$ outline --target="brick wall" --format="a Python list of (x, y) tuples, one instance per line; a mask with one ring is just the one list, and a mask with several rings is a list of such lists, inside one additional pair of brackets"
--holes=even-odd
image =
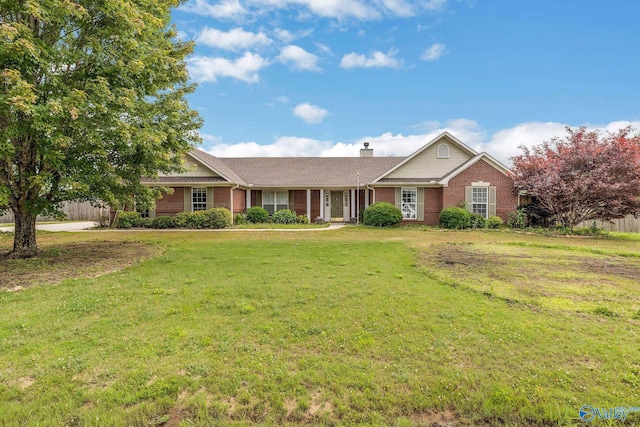
[(175, 187), (173, 194), (167, 194), (163, 193), (162, 198), (156, 201), (156, 216), (170, 216), (180, 212), (184, 212), (184, 188), (180, 187)]
[(243, 212), (246, 210), (246, 191), (241, 189), (235, 189), (233, 190), (234, 204), (234, 208), (233, 212), (234, 214), (238, 213)]
[(424, 188), (424, 223), (430, 225), (437, 225), (439, 222), (439, 215), (443, 208), (443, 188)]
[(293, 206), (290, 206), (290, 210), (295, 211), (296, 215), (307, 215), (307, 190), (293, 190), (293, 196), (294, 202)]
[(517, 209), (518, 201), (517, 193), (514, 187), (513, 180), (494, 168), (482, 159), (451, 180), (449, 182), (449, 186), (443, 189), (443, 207), (457, 206), (460, 202), (465, 201), (465, 192), (466, 186), (470, 186), (472, 182), (480, 181), (489, 182), (491, 186), (496, 186), (496, 215), (507, 221), (507, 213)]
[(312, 222), (317, 218), (320, 216), (320, 190), (312, 190), (311, 193), (311, 218), (308, 219)]
[(214, 195), (213, 200), (213, 207), (223, 207), (229, 209), (231, 208), (231, 202), (230, 198), (231, 195), (230, 188), (226, 187), (220, 188), (213, 188)]
[(387, 202), (395, 205), (395, 187), (383, 187), (381, 188), (376, 188), (375, 190), (376, 198), (375, 202)]

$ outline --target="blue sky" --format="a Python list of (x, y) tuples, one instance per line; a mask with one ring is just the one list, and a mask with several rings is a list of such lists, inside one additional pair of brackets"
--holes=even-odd
[(532, 145), (564, 133), (564, 127), (581, 125), (610, 130), (630, 124), (640, 130), (640, 73), (639, 1), (620, 1), (382, 0), (191, 0), (172, 13), (181, 38), (196, 41), (195, 53), (189, 60), (190, 75), (199, 85), (189, 101), (204, 119), (202, 148), (217, 156), (355, 156), (364, 141), (370, 141), (376, 155), (408, 155), (446, 129), (478, 151), (486, 151), (507, 164), (521, 144)]

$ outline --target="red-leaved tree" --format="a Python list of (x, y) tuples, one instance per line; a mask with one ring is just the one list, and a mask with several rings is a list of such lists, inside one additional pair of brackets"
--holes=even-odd
[(512, 158), (516, 187), (538, 201), (540, 205), (549, 210), (556, 220), (563, 225), (572, 228), (581, 222), (597, 219), (607, 219), (620, 218), (630, 214), (636, 216), (640, 215), (640, 136), (633, 134), (633, 129), (629, 127), (602, 135), (596, 131), (589, 131), (584, 127), (574, 129), (567, 127), (567, 136), (562, 139), (557, 137), (532, 148), (520, 147), (524, 153)]

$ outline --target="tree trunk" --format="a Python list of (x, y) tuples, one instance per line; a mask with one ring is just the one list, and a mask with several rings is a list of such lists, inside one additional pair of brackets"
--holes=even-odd
[(14, 244), (13, 251), (9, 253), (9, 257), (14, 258), (28, 258), (36, 256), (38, 252), (35, 227), (36, 223), (36, 215), (20, 208), (12, 207), (15, 219), (15, 225)]

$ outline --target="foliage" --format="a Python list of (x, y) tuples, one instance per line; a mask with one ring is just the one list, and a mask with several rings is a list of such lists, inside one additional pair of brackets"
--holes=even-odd
[(487, 223), (487, 221), (483, 215), (477, 214), (471, 214), (469, 224), (470, 228), (477, 229), (485, 228)]
[(486, 222), (486, 227), (490, 229), (496, 229), (503, 225), (505, 223), (504, 222), (500, 217), (496, 216), (489, 216), (489, 217)]
[(131, 0), (24, 1), (0, 0), (0, 72), (2, 89), (0, 99), (0, 188), (8, 194), (8, 204), (16, 216), (15, 256), (32, 256), (36, 254), (35, 217), (40, 214), (49, 216), (58, 211), (61, 202), (69, 200), (101, 200), (116, 208), (133, 205), (132, 195), (136, 195), (136, 206), (144, 207), (161, 191), (140, 185), (140, 178), (181, 170), (180, 158), (200, 140), (196, 133), (201, 121), (196, 112), (190, 109), (185, 97), (194, 87), (188, 80), (185, 57), (192, 52), (192, 43), (180, 41), (171, 25), (171, 9), (181, 1), (151, 0), (142, 2)]
[(297, 218), (297, 223), (300, 224), (308, 224), (310, 223), (309, 219), (306, 214), (302, 214), (304, 215), (298, 215)]
[(521, 207), (524, 211), (526, 215), (526, 224), (530, 226), (548, 226), (552, 220), (552, 213), (546, 208), (540, 204), (536, 198), (532, 198), (531, 202)]
[(527, 214), (524, 208), (520, 208), (515, 211), (509, 212), (507, 218), (507, 223), (508, 227), (513, 228), (525, 228), (527, 225)]
[(230, 227), (233, 222), (231, 212), (225, 208), (211, 208), (213, 209), (203, 210), (192, 212), (180, 212), (174, 216), (174, 223), (177, 228), (202, 229), (218, 229)]
[(596, 219), (621, 218), (629, 214), (640, 215), (640, 135), (632, 136), (632, 129), (628, 127), (615, 133), (610, 132), (603, 136), (596, 131), (587, 131), (584, 126), (577, 129), (567, 128), (567, 136), (563, 139), (555, 138), (531, 149), (522, 146), (523, 154), (512, 158), (515, 186), (535, 199), (554, 216), (557, 222), (567, 227), (572, 228), (581, 222)]
[(442, 210), (439, 216), (439, 224), (443, 227), (449, 229), (463, 229), (469, 227), (471, 219), (471, 214), (465, 209), (458, 207), (449, 207)]
[(379, 202), (371, 205), (364, 210), (363, 217), (363, 221), (365, 225), (380, 227), (390, 227), (399, 224), (402, 220), (402, 212), (397, 207), (390, 203), (386, 202)]
[(251, 223), (264, 223), (268, 222), (269, 216), (268, 211), (260, 206), (255, 206), (246, 210), (247, 220)]
[(139, 212), (132, 211), (130, 212), (125, 212), (123, 211), (118, 213), (116, 228), (126, 229), (137, 228), (146, 228), (151, 226), (151, 220), (148, 218), (142, 218)]
[(238, 213), (235, 218), (233, 222), (237, 225), (243, 225), (248, 223), (247, 215), (244, 213)]
[(275, 212), (272, 217), (273, 223), (280, 224), (297, 224), (297, 217), (296, 213), (288, 209), (282, 209)]
[(155, 229), (166, 229), (175, 228), (175, 225), (174, 218), (169, 216), (158, 216), (154, 218), (153, 218), (151, 222), (151, 227)]

